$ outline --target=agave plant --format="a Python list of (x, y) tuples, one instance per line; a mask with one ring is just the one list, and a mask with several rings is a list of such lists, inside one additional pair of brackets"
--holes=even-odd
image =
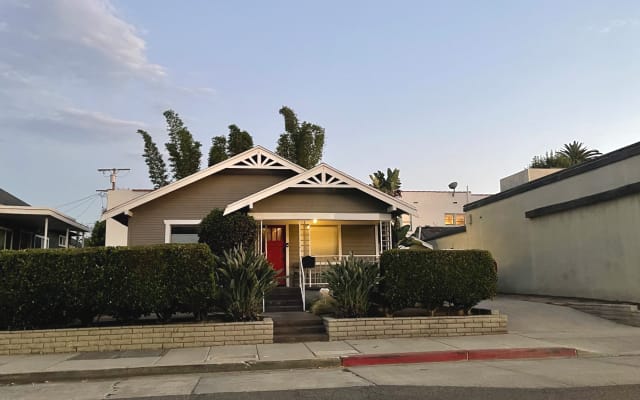
[(337, 264), (333, 264), (329, 270), (324, 273), (324, 277), (332, 293), (333, 298), (336, 300), (336, 316), (353, 318), (366, 316), (369, 306), (369, 301), (371, 293), (381, 279), (378, 264), (367, 262), (364, 260), (351, 256)]
[(262, 309), (263, 297), (277, 286), (276, 273), (265, 257), (252, 251), (246, 251), (241, 247), (237, 247), (223, 253), (223, 257), (217, 259), (215, 273), (218, 286), (218, 302), (229, 318), (235, 321), (253, 321), (257, 319)]

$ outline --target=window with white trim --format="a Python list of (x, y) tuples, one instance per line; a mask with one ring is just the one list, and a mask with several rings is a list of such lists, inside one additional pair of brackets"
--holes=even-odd
[(463, 213), (445, 213), (444, 216), (444, 224), (447, 225), (452, 225), (461, 226), (465, 225), (465, 214)]
[(59, 239), (58, 244), (59, 247), (67, 247), (67, 244), (66, 235), (59, 235)]
[(170, 243), (182, 243), (180, 244), (189, 243), (198, 243), (199, 238), (198, 231), (198, 225), (171, 225)]
[(320, 256), (339, 255), (339, 239), (338, 237), (339, 233), (338, 226), (332, 225), (333, 226), (321, 225), (311, 225), (311, 254), (315, 256)]

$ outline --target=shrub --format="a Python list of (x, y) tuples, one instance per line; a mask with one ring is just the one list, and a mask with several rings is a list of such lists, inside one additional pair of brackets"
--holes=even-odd
[(329, 296), (323, 296), (316, 300), (311, 306), (310, 311), (315, 315), (319, 315), (336, 314), (336, 308), (337, 304), (336, 300)]
[(467, 250), (453, 251), (445, 250), (427, 251), (393, 250), (383, 253), (381, 260), (381, 268), (384, 281), (381, 290), (383, 299), (392, 310), (399, 310), (420, 303), (433, 313), (447, 301), (451, 305), (468, 313), (471, 308), (482, 300), (494, 297), (497, 289), (497, 273), (494, 261), (489, 252), (477, 250)]
[(199, 234), (199, 242), (207, 244), (215, 255), (222, 256), (225, 251), (229, 251), (238, 246), (241, 246), (247, 249), (254, 247), (257, 233), (257, 226), (253, 217), (238, 212), (224, 216), (222, 210), (218, 209), (214, 209), (201, 221), (198, 232)]
[(332, 294), (336, 302), (336, 315), (340, 317), (345, 317), (352, 318), (366, 316), (369, 308), (369, 300), (372, 292), (380, 280), (379, 268), (377, 264), (350, 256), (339, 263), (332, 265), (330, 269), (324, 273), (324, 277)]
[(255, 321), (262, 310), (264, 297), (277, 286), (275, 271), (264, 255), (239, 247), (224, 252), (223, 257), (217, 259), (215, 273), (218, 286), (218, 294), (217, 298), (219, 306), (224, 310), (229, 318), (235, 321)]
[(191, 312), (198, 316), (212, 304), (213, 285), (210, 278), (213, 265), (212, 253), (206, 245), (160, 245), (128, 248), (101, 248), (0, 251), (0, 329), (21, 329), (65, 326), (79, 319), (85, 325), (91, 323), (96, 315), (108, 314), (122, 320), (132, 320), (144, 314), (155, 313), (166, 319), (176, 311)]

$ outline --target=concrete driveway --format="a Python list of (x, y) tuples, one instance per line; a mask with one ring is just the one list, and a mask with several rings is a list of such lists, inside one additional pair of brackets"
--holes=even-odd
[(508, 332), (531, 338), (540, 339), (564, 346), (571, 347), (590, 352), (621, 355), (640, 355), (640, 328), (623, 325), (578, 311), (568, 307), (523, 300), (499, 295), (495, 300), (481, 302), (478, 307), (496, 309), (509, 316)]

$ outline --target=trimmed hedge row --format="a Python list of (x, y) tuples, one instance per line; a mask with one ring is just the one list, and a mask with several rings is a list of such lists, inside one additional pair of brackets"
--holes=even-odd
[(416, 303), (420, 303), (426, 308), (434, 312), (446, 302), (458, 309), (468, 312), (472, 307), (482, 300), (494, 297), (497, 289), (497, 271), (496, 264), (489, 251), (473, 250), (437, 250), (433, 251), (391, 250), (382, 254), (380, 262), (382, 277), (381, 294), (387, 305), (394, 311), (409, 307), (414, 307)]
[(77, 320), (87, 325), (98, 315), (111, 315), (121, 321), (135, 320), (142, 315), (155, 313), (162, 319), (168, 319), (174, 312), (193, 312), (198, 318), (211, 306), (214, 292), (213, 271), (213, 255), (205, 244), (174, 245), (71, 249), (8, 251), (0, 251), (0, 329), (40, 328), (65, 325)]

